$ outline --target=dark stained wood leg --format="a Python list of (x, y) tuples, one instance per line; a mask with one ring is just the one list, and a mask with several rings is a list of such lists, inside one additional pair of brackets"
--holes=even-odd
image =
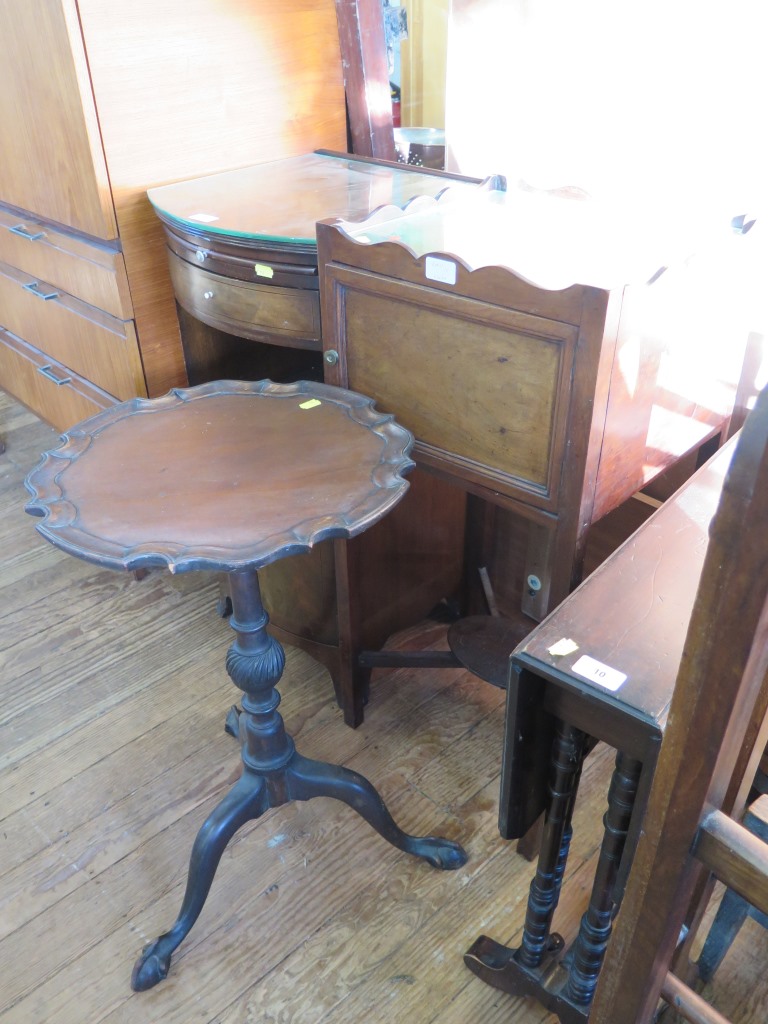
[(699, 978), (706, 982), (712, 978), (741, 927), (749, 915), (749, 903), (732, 890), (727, 888), (696, 964)]
[(264, 780), (245, 769), (240, 779), (204, 822), (195, 840), (190, 860), (187, 885), (180, 912), (172, 928), (145, 947), (134, 967), (130, 984), (134, 991), (144, 991), (152, 987), (167, 976), (172, 954), (189, 932), (200, 914), (208, 894), (221, 857), (230, 839), (243, 824), (261, 815), (270, 806)]
[(591, 741), (582, 732), (560, 723), (553, 750), (553, 766), (550, 796), (536, 876), (532, 882), (521, 946), (514, 951), (482, 935), (465, 954), (466, 965), (485, 982), (510, 994), (532, 996), (557, 1015), (564, 1024), (585, 1023), (610, 934), (615, 908), (615, 885), (622, 856), (642, 763), (619, 754), (611, 785), (605, 822), (605, 832), (589, 906), (584, 916), (576, 942), (566, 956), (562, 956), (563, 943), (560, 936), (550, 931), (552, 918), (558, 901), (571, 835), (571, 819), (581, 764)]
[(364, 720), (364, 708), (367, 701), (371, 669), (358, 667), (350, 657), (346, 657), (341, 660), (339, 668), (338, 677), (334, 679), (336, 700), (343, 714), (345, 724), (353, 728), (357, 728)]
[(368, 822), (380, 835), (397, 848), (424, 859), (436, 868), (451, 870), (461, 867), (467, 860), (467, 854), (457, 843), (437, 837), (415, 837), (407, 834), (397, 826), (381, 797), (371, 783), (358, 773), (344, 767), (308, 759), (296, 753), (286, 771), (290, 798), (296, 800), (307, 800), (317, 796), (331, 797), (347, 804)]
[(557, 1015), (564, 1024), (585, 1024), (589, 1011), (577, 1005), (564, 994), (569, 975), (562, 963), (563, 939), (549, 930), (558, 901), (572, 833), (571, 821), (583, 759), (591, 741), (587, 735), (563, 722), (558, 722), (552, 752), (549, 796), (536, 875), (531, 885), (522, 940), (519, 948), (511, 949), (482, 934), (464, 955), (465, 964), (487, 984), (513, 995), (531, 996)]
[(529, 526), (529, 536), (524, 576), (523, 593), (521, 603), (522, 611), (533, 620), (541, 621), (549, 611), (553, 555), (555, 540), (555, 532), (553, 527), (531, 522)]
[(588, 908), (582, 919), (577, 940), (569, 952), (570, 970), (565, 996), (580, 1005), (589, 1005), (594, 994), (611, 931), (616, 908), (614, 888), (625, 844), (642, 765), (640, 761), (629, 758), (619, 752), (608, 795), (608, 807), (604, 820), (605, 831)]
[(558, 900), (572, 834), (571, 821), (586, 740), (585, 734), (565, 723), (559, 723), (553, 746), (549, 801), (545, 818), (540, 852), (535, 876), (531, 884), (521, 946), (516, 955), (517, 962), (532, 968), (540, 965), (545, 952), (550, 946), (550, 925)]
[(281, 700), (275, 687), (284, 669), (285, 655), (281, 644), (267, 632), (268, 617), (262, 603), (257, 573), (252, 569), (229, 573), (229, 587), (233, 607), (230, 625), (237, 635), (227, 654), (226, 669), (234, 684), (243, 692), (242, 711), (232, 708), (227, 718), (228, 730), (239, 737), (243, 767), (241, 778), (207, 818), (195, 840), (190, 861), (186, 891), (177, 920), (170, 930), (145, 947), (134, 968), (131, 984), (136, 991), (148, 990), (167, 976), (172, 955), (193, 926), (207, 898), (220, 858), (230, 839), (243, 824), (291, 800), (307, 800), (320, 795), (330, 796), (349, 804), (389, 842), (439, 868), (452, 869), (466, 863), (466, 854), (457, 843), (435, 837), (413, 837), (399, 829), (373, 785), (359, 774), (340, 766), (310, 760), (299, 755), (277, 709)]
[(335, 540), (334, 548), (337, 588), (337, 609), (339, 632), (339, 664), (338, 679), (335, 683), (337, 701), (343, 713), (345, 723), (354, 728), (362, 723), (364, 715), (365, 696), (370, 677), (371, 669), (357, 666), (357, 653), (361, 647), (361, 629), (359, 609), (350, 592), (350, 580), (354, 572), (356, 551), (346, 540)]

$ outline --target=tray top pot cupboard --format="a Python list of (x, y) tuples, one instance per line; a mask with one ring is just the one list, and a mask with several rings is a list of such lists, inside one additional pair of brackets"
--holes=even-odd
[[(502, 614), (512, 624), (499, 655), (502, 675), (509, 652), (578, 583), (589, 527), (682, 458), (713, 451), (727, 432), (747, 337), (737, 303), (738, 259), (745, 243), (728, 220), (674, 225), (645, 211), (617, 211), (582, 195), (541, 192), (519, 187), (504, 191), (488, 188), (417, 199), (406, 209), (382, 209), (363, 222), (325, 221), (317, 226), (326, 381), (369, 394), (414, 433), (416, 466), (470, 494), (466, 573), (471, 582), (486, 567)], [(358, 679), (356, 698), (360, 701), (365, 681)]]
[(265, 630), (268, 620), (261, 597), (257, 571), (273, 561), (306, 550), (323, 538), (349, 538), (367, 529), (400, 501), (408, 485), (401, 475), (410, 469), (411, 435), (362, 396), (311, 381), (282, 386), (268, 382), (221, 382), (173, 392), (157, 400), (133, 399), (93, 417), (63, 436), (63, 446), (47, 454), (26, 481), (32, 496), (26, 511), (44, 518), (37, 528), (45, 538), (63, 550), (105, 567), (125, 570), (161, 566), (175, 572), (205, 569), (228, 572), (233, 606), (231, 623), (237, 637), (227, 653), (226, 670), (243, 695), (242, 710), (226, 720), (241, 742), (242, 774), (200, 828), (191, 856), (186, 894), (174, 927), (145, 948), (134, 969), (132, 984), (136, 990), (148, 989), (167, 975), (172, 954), (192, 927), (203, 906), (228, 839), (245, 823), (282, 804), (325, 794), (349, 804), (390, 843), (441, 868), (457, 868), (467, 860), (463, 849), (449, 840), (408, 836), (397, 826), (371, 782), (345, 767), (310, 760), (298, 754), (277, 710), (280, 698), (275, 688), (286, 662), (281, 644)]

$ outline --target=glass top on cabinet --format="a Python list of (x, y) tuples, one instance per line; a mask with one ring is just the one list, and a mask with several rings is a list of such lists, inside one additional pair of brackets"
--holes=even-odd
[(232, 170), (150, 189), (147, 195), (161, 219), (186, 231), (301, 245), (316, 245), (316, 221), (338, 217), (351, 221), (362, 220), (379, 207), (389, 205), (402, 207), (416, 196), (436, 196), (449, 186), (461, 190), (477, 189), (478, 183), (424, 172), (406, 165), (401, 167), (366, 162), (344, 154), (313, 153)]

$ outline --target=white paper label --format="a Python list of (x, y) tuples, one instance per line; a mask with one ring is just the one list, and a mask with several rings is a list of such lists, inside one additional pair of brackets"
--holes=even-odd
[(548, 648), (548, 653), (553, 656), (564, 656), (568, 654), (573, 653), (578, 649), (578, 645), (571, 639), (567, 638), (563, 638)]
[(215, 215), (203, 213), (196, 213), (188, 217), (189, 220), (204, 223), (212, 223), (218, 220), (220, 218)]
[(452, 261), (429, 256), (425, 259), (425, 274), (426, 278), (432, 280), (453, 285), (456, 283), (457, 271), (456, 264)]
[(628, 677), (617, 670), (605, 665), (586, 655), (582, 655), (572, 666), (572, 671), (592, 682), (612, 691), (617, 690)]

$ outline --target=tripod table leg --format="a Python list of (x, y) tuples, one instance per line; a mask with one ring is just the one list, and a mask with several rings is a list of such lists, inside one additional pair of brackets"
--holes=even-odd
[(397, 848), (426, 860), (436, 868), (452, 870), (463, 866), (467, 860), (467, 854), (460, 845), (448, 839), (437, 837), (417, 837), (407, 834), (396, 824), (378, 791), (365, 777), (348, 768), (309, 759), (296, 753), (286, 771), (291, 799), (307, 800), (317, 796), (327, 796), (344, 802), (357, 812), (385, 839)]
[(131, 985), (136, 992), (151, 988), (167, 976), (172, 954), (190, 931), (201, 911), (206, 899), (222, 854), (230, 839), (243, 824), (261, 815), (269, 806), (264, 780), (244, 769), (243, 775), (208, 817), (198, 832), (191, 854), (186, 891), (178, 917), (171, 929), (146, 946), (133, 969)]

